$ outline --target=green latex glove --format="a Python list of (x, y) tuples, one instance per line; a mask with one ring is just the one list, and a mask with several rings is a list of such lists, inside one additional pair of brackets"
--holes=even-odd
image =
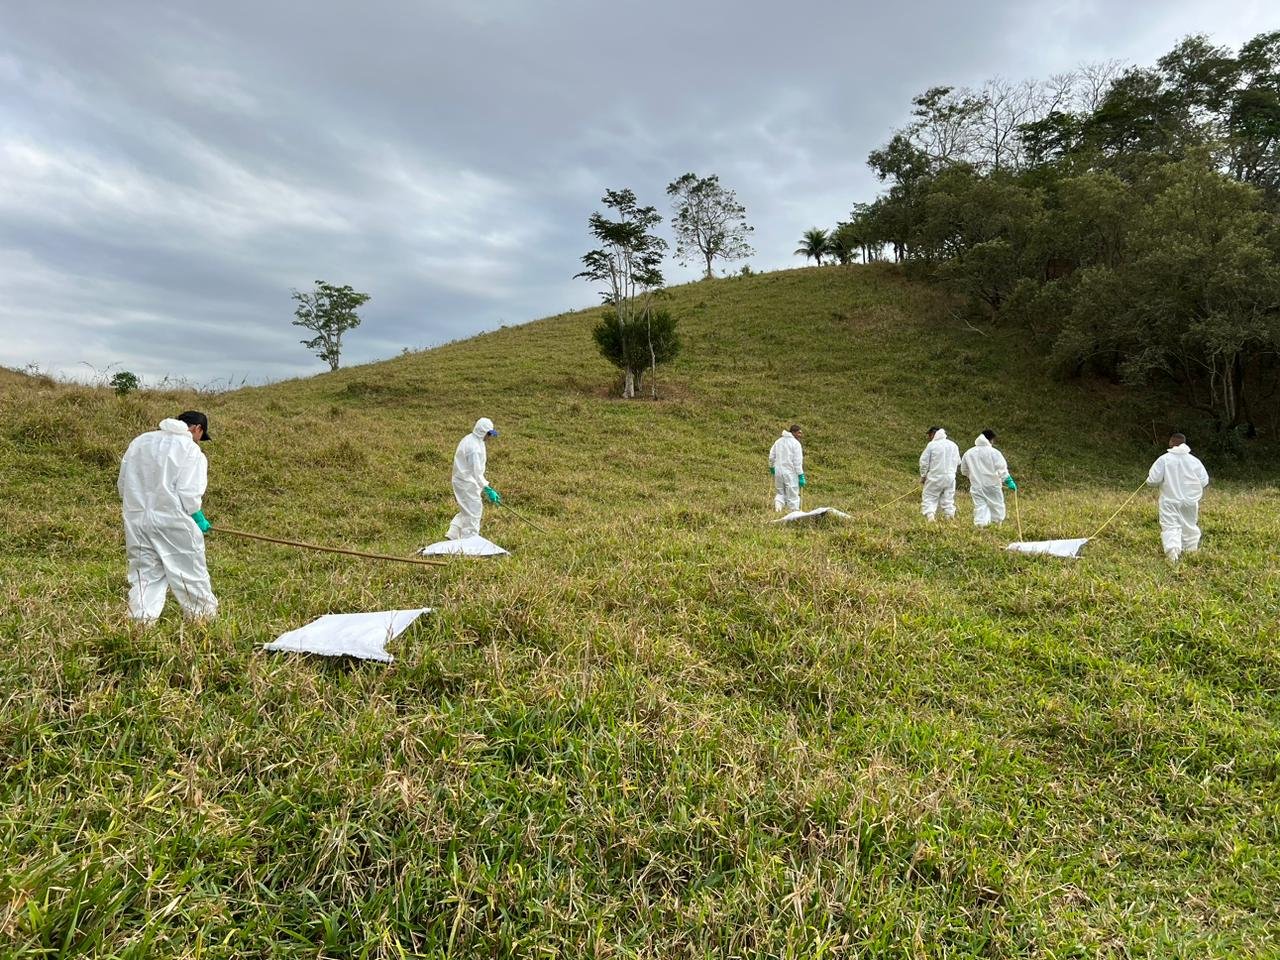
[(493, 504), (498, 505), (502, 503), (501, 495), (492, 486), (486, 486), (483, 491), (484, 496)]
[(805, 475), (806, 474), (802, 473), (798, 475), (798, 486), (802, 488), (807, 485), (807, 480)]
[(202, 533), (208, 533), (212, 528), (212, 526), (205, 516), (202, 510), (191, 515), (194, 521), (200, 529)]
[(776, 470), (773, 466), (769, 467), (769, 472), (771, 476), (775, 476), (776, 474)]
[(1012, 477), (1013, 476), (1006, 476), (1004, 483), (1007, 488), (1012, 491), (1016, 491), (1017, 487), (1016, 483)]

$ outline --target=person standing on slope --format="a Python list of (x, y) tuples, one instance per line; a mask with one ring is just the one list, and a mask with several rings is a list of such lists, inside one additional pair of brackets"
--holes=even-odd
[(974, 507), (974, 525), (980, 527), (1002, 523), (1006, 516), (1006, 512), (1002, 484), (1012, 490), (1017, 490), (1015, 482), (1009, 473), (1005, 458), (993, 444), (996, 435), (993, 430), (987, 429), (975, 438), (974, 445), (961, 458), (960, 471), (969, 480), (970, 492)]
[(1146, 483), (1151, 486), (1160, 486), (1158, 512), (1163, 550), (1170, 563), (1176, 563), (1183, 553), (1197, 552), (1201, 537), (1201, 531), (1198, 526), (1198, 508), (1209, 479), (1206, 469), (1200, 460), (1192, 455), (1183, 433), (1173, 433), (1168, 440), (1169, 450), (1152, 464)]
[(922, 488), (921, 510), (927, 521), (934, 522), (940, 506), (945, 518), (954, 518), (956, 512), (955, 501), (956, 473), (960, 463), (959, 447), (948, 438), (945, 429), (935, 425), (927, 430), (928, 442), (919, 459), (919, 465)]
[(803, 451), (800, 439), (803, 433), (802, 428), (797, 424), (792, 424), (773, 444), (769, 453), (769, 469), (774, 478), (775, 492), (774, 508), (778, 513), (785, 509), (793, 511), (800, 509), (800, 489), (807, 484), (803, 466)]
[(460, 441), (456, 449), (452, 474), (452, 488), (460, 509), (451, 522), (446, 539), (455, 540), (479, 535), (484, 499), (496, 505), (502, 503), (502, 498), (494, 488), (489, 485), (485, 475), (487, 460), (486, 440), (499, 435), (490, 419), (483, 417), (477, 420), (471, 432)]
[(159, 423), (159, 429), (142, 434), (130, 443), (121, 461), (117, 485), (121, 497), (129, 582), (128, 608), (131, 619), (150, 625), (161, 616), (168, 591), (172, 591), (187, 618), (206, 619), (216, 614), (218, 603), (212, 590), (205, 558), (204, 533), (211, 528), (202, 511), (202, 499), (207, 486), (207, 460), (197, 443), (209, 440), (207, 416), (199, 411), (189, 411)]

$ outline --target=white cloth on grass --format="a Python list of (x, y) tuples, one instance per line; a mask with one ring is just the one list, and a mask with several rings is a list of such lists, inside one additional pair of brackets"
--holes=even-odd
[(270, 651), (302, 652), (328, 656), (347, 656), (389, 663), (395, 659), (384, 647), (414, 622), (420, 615), (430, 612), (430, 608), (411, 609), (351, 614), (333, 614), (325, 615), (300, 628), (287, 632), (271, 643), (265, 644), (263, 649)]
[(1090, 538), (1077, 538), (1075, 539), (1058, 539), (1054, 540), (1010, 543), (1007, 548), (1008, 550), (1027, 554), (1056, 556), (1066, 558), (1079, 558), (1080, 551)]
[(785, 516), (771, 522), (777, 523), (785, 523), (816, 518), (829, 515), (844, 518), (848, 518), (850, 514), (833, 507), (821, 507), (808, 511), (802, 511), (796, 510), (789, 513)]
[(444, 555), (494, 556), (508, 554), (508, 551), (482, 536), (476, 535), (462, 539), (441, 541), (422, 548), (419, 552), (423, 556)]

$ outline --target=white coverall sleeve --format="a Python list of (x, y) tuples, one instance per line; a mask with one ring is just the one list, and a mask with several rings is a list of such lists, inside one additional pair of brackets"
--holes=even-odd
[(130, 447), (122, 457), (117, 479), (117, 491), (122, 500), (125, 494), (124, 483), (124, 479), (132, 447)]
[(959, 469), (961, 474), (967, 478), (970, 476), (966, 459), (963, 455), (959, 462)]
[(1209, 485), (1210, 479), (1206, 469), (1202, 462), (1198, 462), (1198, 474), (1202, 487), (1206, 487)]
[(776, 443), (770, 447), (768, 458), (768, 464), (770, 468), (776, 469), (777, 465), (777, 444)]
[(185, 513), (190, 515), (202, 510), (202, 498), (207, 486), (207, 460), (203, 454), (197, 449), (188, 454), (177, 479), (175, 491)]
[(804, 472), (803, 459), (803, 449), (799, 442), (794, 442), (793, 447), (795, 466), (795, 471), (797, 475)]
[(1150, 469), (1146, 483), (1150, 486), (1158, 486), (1162, 484), (1164, 480), (1165, 471), (1164, 466), (1164, 458), (1162, 457), (1157, 459)]
[(923, 478), (927, 477), (928, 472), (931, 461), (932, 450), (927, 445), (920, 457), (919, 462), (920, 477)]
[(469, 457), (469, 471), (480, 488), (483, 489), (489, 486), (488, 482), (484, 475), (481, 460), (482, 450), (476, 450), (471, 453)]
[(1002, 481), (1009, 476), (1009, 472), (1006, 458), (998, 451), (993, 451), (997, 475)]

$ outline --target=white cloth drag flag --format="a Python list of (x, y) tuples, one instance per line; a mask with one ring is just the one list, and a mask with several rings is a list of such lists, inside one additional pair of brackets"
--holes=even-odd
[(443, 555), (494, 556), (509, 554), (507, 550), (479, 535), (474, 535), (469, 537), (452, 540), (446, 540), (431, 544), (421, 549), (418, 554), (426, 556)]
[(1079, 558), (1081, 550), (1090, 538), (1077, 538), (1075, 539), (1060, 539), (1043, 541), (1023, 542), (1013, 542), (1008, 545), (1007, 550), (1028, 554), (1039, 555), (1048, 555), (1066, 558)]
[(847, 519), (850, 515), (836, 508), (828, 507), (821, 507), (808, 511), (793, 511), (785, 516), (771, 522), (778, 523), (787, 523), (816, 518), (830, 515)]
[(285, 633), (275, 641), (264, 645), (264, 650), (302, 652), (328, 656), (347, 656), (390, 663), (395, 660), (384, 647), (413, 623), (420, 615), (430, 612), (430, 608), (413, 609), (351, 614), (332, 614), (323, 616), (302, 627)]

